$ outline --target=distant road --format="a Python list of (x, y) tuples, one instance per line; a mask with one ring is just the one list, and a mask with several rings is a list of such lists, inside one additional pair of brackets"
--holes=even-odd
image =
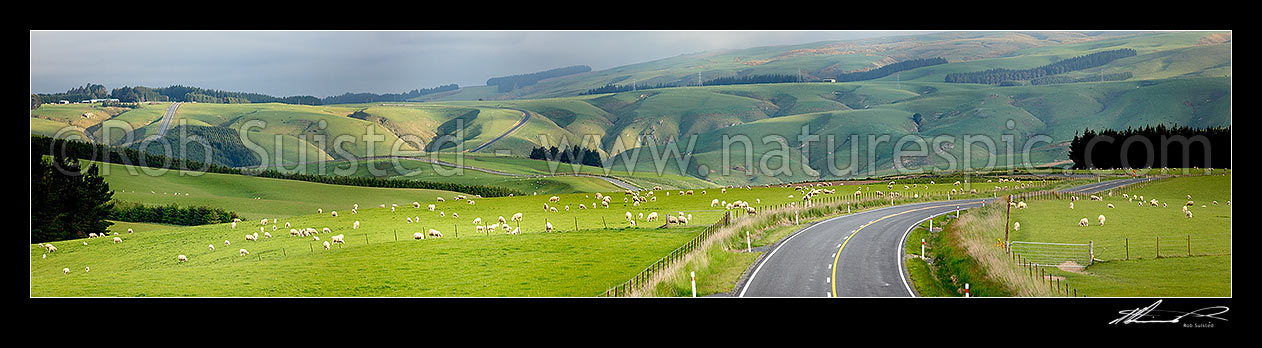
[(161, 126), (158, 132), (157, 136), (160, 137), (164, 136), (169, 127), (170, 122), (175, 114), (181, 102), (176, 102), (169, 106), (165, 114), (163, 117)]
[[(498, 175), (516, 177), (544, 177), (567, 176), (579, 176), (597, 178), (605, 181), (622, 189), (627, 190), (638, 191), (642, 189), (617, 178), (597, 175), (564, 173), (554, 174), (521, 174), (504, 172), (495, 170), (446, 162), (423, 157), (397, 156), (373, 156), (371, 157), (365, 157), (355, 158), (356, 161), (361, 160), (397, 159), (414, 160), (428, 163), (465, 169)], [(334, 159), (322, 161), (309, 161), (290, 165), (303, 165), (321, 163), (345, 162), (350, 160), (344, 159)], [(254, 166), (241, 166), (235, 168), (242, 169), (254, 169)]]
[(1063, 193), (1071, 193), (1090, 194), (1115, 189), (1123, 186), (1132, 184), (1157, 179), (1155, 178), (1134, 178), (1132, 179), (1123, 179), (1111, 180), (1064, 189), (1057, 191)]
[(504, 133), (493, 139), (481, 145), (476, 148), (469, 151), (470, 152), (478, 152), (484, 148), (505, 137), (509, 135), (528, 122), (532, 115), (529, 111), (521, 109), (517, 109), (509, 108), (509, 109), (518, 111), (524, 114), (523, 118), (516, 124)]

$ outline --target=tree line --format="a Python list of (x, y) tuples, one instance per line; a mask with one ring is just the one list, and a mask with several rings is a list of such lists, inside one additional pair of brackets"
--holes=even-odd
[(39, 243), (87, 237), (89, 233), (104, 234), (112, 223), (106, 220), (114, 205), (111, 200), (113, 194), (108, 185), (100, 175), (98, 166), (94, 164), (84, 170), (76, 158), (54, 155), (51, 160), (44, 157), (42, 152), (32, 147), (31, 196), (31, 242)]
[(1091, 82), (1114, 81), (1120, 81), (1127, 80), (1133, 77), (1132, 72), (1128, 72), (1114, 73), (1101, 75), (1095, 74), (1077, 78), (1073, 78), (1065, 76), (1051, 76), (1034, 79), (1030, 81), (1030, 85), (1040, 85), (1059, 84), (1070, 83)]
[(1231, 127), (1192, 128), (1184, 126), (1167, 127), (1162, 124), (1134, 129), (1130, 128), (1120, 131), (1108, 129), (1097, 132), (1088, 128), (1080, 135), (1076, 135), (1069, 145), (1069, 157), (1074, 162), (1073, 169), (1159, 168), (1231, 168)]
[(945, 76), (945, 82), (954, 83), (998, 84), (1005, 81), (1030, 80), (1057, 74), (1101, 66), (1118, 59), (1134, 56), (1138, 53), (1132, 49), (1119, 49), (1115, 50), (1104, 51), (1066, 59), (1036, 68), (1019, 70), (1015, 70), (999, 68), (976, 72), (956, 73), (950, 73)]
[(332, 96), (321, 99), (321, 102), (326, 105), (335, 104), (350, 104), (380, 102), (405, 102), (418, 97), (425, 95), (455, 90), (459, 89), (459, 85), (454, 83), (433, 88), (415, 89), (405, 93), (388, 93), (384, 94), (364, 93), (348, 93), (338, 96)]
[(914, 59), (902, 61), (880, 67), (876, 69), (865, 71), (838, 74), (836, 78), (837, 82), (851, 82), (876, 79), (890, 75), (894, 73), (927, 66), (939, 65), (948, 63), (946, 59), (939, 57), (925, 59)]
[(109, 219), (120, 221), (169, 224), (187, 226), (223, 223), (230, 222), (241, 217), (237, 213), (219, 208), (200, 206), (181, 207), (173, 203), (165, 206), (147, 206), (142, 204), (131, 202), (114, 201), (114, 205), (109, 215)]
[(544, 79), (569, 75), (588, 72), (592, 70), (590, 66), (582, 65), (576, 65), (532, 73), (490, 78), (486, 82), (486, 86), (497, 86), (497, 90), (501, 93), (508, 92), (515, 89), (536, 84), (539, 81)]
[(604, 86), (582, 92), (580, 95), (602, 94), (609, 93), (617, 93), (641, 90), (679, 87), (679, 85), (671, 83), (665, 83), (663, 84), (656, 84), (652, 85), (646, 84), (637, 84), (621, 85), (607, 84)]
[(134, 166), (227, 174), (244, 175), (342, 185), (370, 187), (426, 189), (460, 192), (487, 197), (498, 197), (524, 194), (517, 190), (492, 186), (433, 182), (405, 179), (314, 175), (295, 173), (286, 173), (271, 169), (262, 171), (250, 169), (228, 167), (216, 164), (152, 154), (132, 148), (125, 148), (65, 139), (58, 139), (32, 134), (32, 151), (50, 155), (57, 154), (72, 158)]
[(560, 149), (555, 146), (548, 148), (540, 147), (532, 148), (529, 158), (557, 162), (586, 165), (597, 167), (602, 167), (603, 163), (598, 152), (594, 150), (585, 149), (575, 144), (572, 148), (568, 148)]
[(758, 75), (752, 75), (728, 77), (721, 77), (704, 81), (702, 85), (712, 86), (715, 85), (729, 85), (752, 84), (785, 83), (794, 83), (803, 82), (801, 75), (787, 74), (760, 74)]

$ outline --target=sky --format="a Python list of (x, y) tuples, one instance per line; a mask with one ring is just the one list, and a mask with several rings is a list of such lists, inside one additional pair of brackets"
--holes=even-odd
[(30, 78), (32, 93), (57, 93), (89, 83), (101, 84), (111, 89), (127, 86), (167, 87), (174, 84), (229, 91), (262, 93), (279, 97), (301, 95), (324, 97), (350, 92), (397, 93), (455, 83), (463, 87), (484, 85), (487, 78), (534, 72), (574, 65), (587, 65), (598, 70), (716, 49), (732, 49), (925, 33), (880, 31), (30, 31)]

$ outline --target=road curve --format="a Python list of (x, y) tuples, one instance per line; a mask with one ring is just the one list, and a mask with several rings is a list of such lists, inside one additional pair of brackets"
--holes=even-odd
[(474, 153), (478, 152), (484, 148), (509, 135), (528, 122), (532, 116), (530, 112), (522, 109), (508, 108), (509, 109), (518, 111), (524, 114), (523, 118), (516, 124), (508, 130), (502, 134), (491, 140), (481, 145), (476, 148), (468, 151)]
[(735, 291), (741, 297), (904, 297), (915, 296), (906, 278), (903, 266), (903, 241), (909, 228), (930, 217), (979, 206), (987, 199), (972, 199), (908, 204), (877, 209), (838, 217), (820, 222), (798, 231), (780, 242), (754, 265), (752, 273)]

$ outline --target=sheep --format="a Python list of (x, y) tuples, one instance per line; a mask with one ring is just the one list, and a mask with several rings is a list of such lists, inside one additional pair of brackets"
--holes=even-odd
[(266, 225), (268, 221), (269, 220), (265, 218), (260, 221), (261, 226), (262, 225)]
[(609, 208), (609, 203), (607, 201), (603, 201), (601, 204), (603, 208)]
[(490, 225), (485, 229), (489, 230), (493, 230), (491, 231), (498, 229), (500, 225), (501, 224), (497, 223), (495, 224)]
[(650, 212), (647, 217), (645, 221), (651, 222), (652, 221), (656, 221), (658, 217), (658, 213), (656, 212)]
[(414, 208), (420, 208), (421, 204), (418, 202), (414, 201), (413, 204)]
[(1194, 201), (1189, 201), (1184, 205), (1189, 206), (1194, 206)]
[(427, 210), (431, 212), (435, 211), (436, 206), (434, 204), (430, 204), (426, 207), (429, 209)]
[(445, 212), (441, 211), (438, 211), (440, 212), (440, 217), (445, 217), (446, 215), (445, 216)]
[(678, 223), (686, 225), (690, 222), (689, 221), (687, 218), (683, 216), (680, 216), (676, 218)]
[(552, 232), (553, 230), (553, 226), (550, 222), (546, 222), (545, 224), (545, 228), (546, 232)]
[(95, 233), (89, 233), (88, 236), (90, 238), (96, 238), (97, 236), (97, 234)]
[(512, 229), (513, 230), (507, 233), (507, 234), (514, 235), (520, 234), (520, 229), (516, 227)]
[(337, 217), (338, 215), (336, 211), (332, 211), (331, 214), (332, 217)]
[(625, 213), (625, 219), (629, 221), (634, 221), (633, 214), (629, 211)]
[(407, 223), (413, 223), (413, 221), (411, 217), (407, 217), (407, 219), (406, 217)]
[(1097, 219), (1100, 225), (1101, 226), (1103, 226), (1105, 224), (1106, 218), (1102, 213), (1101, 215), (1099, 215)]
[(1013, 230), (1015, 231), (1019, 231), (1020, 225), (1020, 223), (1018, 222), (1014, 222)]
[(713, 199), (710, 204), (711, 207), (715, 207), (720, 205), (720, 203), (719, 199)]
[(480, 217), (478, 218), (476, 218), (471, 222), (475, 225), (482, 225), (482, 221)]
[(679, 223), (679, 221), (677, 217), (673, 215), (667, 215), (666, 217), (668, 225), (669, 224), (675, 224)]
[(230, 244), (229, 240), (225, 240), (224, 244), (225, 246), (229, 246)]
[(133, 233), (133, 230), (131, 228), (127, 228), (129, 229), (127, 230), (129, 234), (132, 233)]
[(1184, 212), (1187, 219), (1193, 218), (1192, 217), (1192, 212), (1189, 210), (1185, 210)]
[(331, 245), (330, 245), (329, 241), (324, 241), (322, 244), (324, 250), (330, 250)]
[(413, 235), (414, 240), (421, 240), (425, 238), (425, 234), (420, 232), (415, 232)]
[(317, 236), (313, 236), (313, 241), (320, 241), (320, 238)]
[(249, 252), (245, 249), (240, 249), (239, 252), (240, 256), (244, 256), (249, 255)]
[(1074, 209), (1074, 203), (1071, 201), (1069, 205), (1070, 210), (1071, 209)]
[(232, 222), (231, 226), (234, 230), (237, 225), (237, 222), (233, 221), (235, 222)]
[(213, 252), (215, 249), (213, 244), (212, 244), (208, 245), (208, 247), (209, 251)]
[(272, 237), (269, 232), (265, 232), (264, 235), (265, 238), (270, 238)]
[(585, 204), (579, 204), (578, 206), (580, 210), (582, 210), (587, 209), (587, 208)]
[(498, 218), (498, 222), (499, 224), (503, 224), (506, 223), (507, 219), (506, 220), (503, 216), (499, 216)]
[(185, 255), (181, 254), (177, 256), (177, 261), (180, 262), (186, 262), (188, 259)]
[(1115, 208), (1113, 204), (1109, 203), (1111, 204), (1107, 204), (1107, 207), (1110, 208)]
[(467, 200), (467, 203), (470, 205), (475, 205), (475, 201), (473, 200)]
[(445, 202), (445, 199), (442, 197), (437, 197), (436, 200), (438, 202)]
[(1089, 221), (1087, 218), (1083, 218), (1079, 221), (1078, 225), (1084, 227), (1085, 227), (1089, 225)]
[(1025, 209), (1027, 206), (1025, 202), (1022, 201), (1017, 203), (1016, 208), (1021, 209)]
[(458, 218), (459, 216), (457, 212), (453, 212), (453, 214), (451, 214), (453, 218)]
[(113, 239), (113, 243), (117, 244), (122, 242), (122, 239), (118, 237), (114, 237)]
[(344, 234), (338, 234), (340, 235), (335, 235), (330, 238), (333, 243), (341, 244), (345, 244), (344, 238)]
[(549, 202), (551, 203), (555, 203), (559, 202), (560, 198), (561, 197), (556, 196), (552, 196), (549, 198)]
[(69, 268), (63, 268), (63, 274), (69, 274)]
[(439, 238), (443, 237), (443, 235), (440, 231), (433, 229), (429, 229), (427, 234), (431, 237)]
[(642, 212), (637, 214), (637, 219), (642, 220), (644, 219), (644, 214)]
[(550, 207), (549, 210), (551, 212), (558, 212), (557, 208), (555, 207)]
[(746, 212), (750, 215), (756, 215), (757, 213), (755, 208), (751, 207), (747, 207), (746, 210)]
[[(352, 208), (355, 209), (359, 208), (358, 207), (358, 204), (356, 203), (354, 204), (353, 204)], [(383, 205), (382, 207), (384, 207)]]

